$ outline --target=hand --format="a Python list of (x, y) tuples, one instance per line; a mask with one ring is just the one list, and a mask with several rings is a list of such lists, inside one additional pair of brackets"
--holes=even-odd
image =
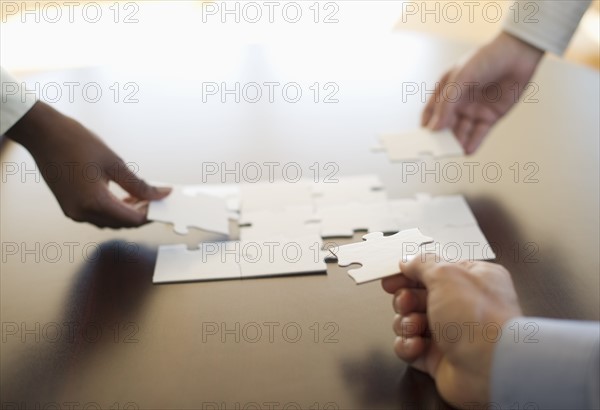
[(498, 331), (509, 320), (522, 314), (509, 273), (501, 266), (493, 263), (467, 261), (456, 263), (436, 262), (437, 255), (429, 254), (417, 256), (408, 263), (400, 263), (401, 274), (382, 280), (383, 288), (389, 293), (395, 294), (393, 304), (396, 314), (393, 327), (397, 335), (394, 346), (396, 354), (416, 368), (432, 376), (442, 397), (454, 406), (462, 407), (479, 403), (484, 406), (489, 400), (490, 375), (494, 343), (499, 336)]
[[(49, 106), (41, 102), (37, 102), (28, 113), (15, 124), (6, 134), (10, 138), (24, 145), (33, 156), (40, 171), (46, 182), (58, 201), (65, 215), (79, 222), (89, 222), (99, 227), (119, 228), (124, 227), (135, 227), (146, 223), (147, 201), (164, 198), (170, 193), (170, 188), (158, 188), (150, 186), (136, 176), (119, 157), (98, 138), (79, 123), (61, 114)], [(111, 180), (117, 183), (128, 192), (131, 196), (121, 201), (109, 191), (108, 184)]]
[(518, 100), (534, 73), (544, 53), (543, 51), (532, 46), (509, 34), (502, 32), (491, 43), (482, 47), (471, 56), (444, 74), (435, 89), (434, 94), (428, 101), (422, 115), (422, 125), (434, 130), (451, 129), (467, 154), (473, 153), (480, 145), (483, 139), (500, 118), (504, 116)]

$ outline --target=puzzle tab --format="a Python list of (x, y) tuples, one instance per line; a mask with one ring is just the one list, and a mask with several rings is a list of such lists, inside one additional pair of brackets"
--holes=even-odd
[(369, 282), (400, 273), (399, 263), (419, 253), (423, 244), (430, 243), (434, 240), (422, 234), (417, 228), (400, 231), (394, 235), (386, 236), (379, 232), (371, 233), (363, 236), (363, 242), (340, 246), (337, 250), (333, 248), (329, 251), (337, 258), (339, 266), (345, 267), (354, 264), (360, 264), (361, 268), (349, 269), (348, 274), (359, 284)]
[(399, 162), (411, 160), (417, 160), (425, 158), (440, 158), (461, 156), (464, 155), (463, 149), (450, 130), (443, 130), (434, 132), (425, 128), (421, 128), (414, 131), (400, 134), (385, 134), (380, 137), (381, 148), (380, 146), (375, 151), (385, 151), (392, 162)]
[(179, 234), (184, 235), (188, 233), (188, 228), (196, 228), (225, 235), (229, 235), (229, 213), (226, 199), (220, 197), (198, 192), (192, 195), (185, 194), (181, 186), (175, 186), (169, 196), (164, 199), (150, 202), (147, 216), (149, 220), (164, 222), (173, 224), (174, 231)]

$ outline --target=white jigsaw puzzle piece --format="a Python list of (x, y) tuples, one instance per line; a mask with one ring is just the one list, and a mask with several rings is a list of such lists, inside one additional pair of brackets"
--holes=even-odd
[(321, 235), (323, 238), (346, 237), (352, 237), (355, 231), (364, 230), (375, 232), (379, 231), (388, 233), (399, 231), (399, 219), (390, 213), (387, 200), (382, 202), (362, 203), (348, 203), (341, 205), (328, 206), (319, 208), (316, 214), (317, 219), (321, 222)]
[(319, 208), (324, 206), (339, 205), (349, 202), (381, 202), (387, 200), (387, 195), (384, 190), (384, 186), (380, 179), (375, 175), (360, 175), (356, 176), (352, 176), (325, 178), (321, 181), (313, 185), (313, 196), (316, 207)]
[(393, 200), (389, 201), (390, 212), (401, 222), (401, 228), (417, 227), (421, 229), (428, 227), (436, 228), (447, 226), (460, 226), (477, 225), (477, 221), (463, 195), (453, 195), (432, 197), (428, 195), (419, 194), (415, 199), (407, 199)]
[(252, 184), (245, 184), (241, 186), (241, 209), (242, 215), (248, 212), (257, 211), (278, 210), (282, 210), (286, 208), (300, 206), (312, 206), (312, 193), (310, 184), (303, 180), (294, 183), (282, 181), (272, 182), (263, 182)]
[(357, 190), (363, 192), (371, 190), (380, 190), (384, 189), (384, 185), (380, 178), (375, 174), (360, 174), (362, 175), (344, 176), (338, 177), (335, 175), (325, 176), (319, 181), (313, 185), (313, 193), (317, 195), (320, 194), (325, 194), (329, 191), (336, 192), (337, 187), (341, 186), (352, 187)]
[(158, 255), (153, 277), (153, 283), (166, 283), (223, 280), (307, 274), (326, 273), (327, 267), (324, 259), (329, 252), (322, 250), (323, 244), (321, 239), (317, 234), (293, 238), (279, 237), (256, 241), (238, 241), (201, 243), (198, 249), (189, 251), (185, 245), (167, 245), (159, 246)]
[(324, 260), (328, 252), (322, 250), (323, 242), (319, 235), (314, 234), (298, 237), (282, 237), (259, 241), (242, 241), (242, 247), (244, 253), (240, 263), (242, 278), (252, 278), (307, 274), (326, 273), (327, 266)]
[(153, 283), (165, 283), (237, 279), (241, 278), (240, 266), (234, 255), (223, 252), (228, 247), (239, 246), (239, 242), (218, 242), (216, 243), (201, 243), (198, 250), (188, 250), (186, 245), (165, 245), (159, 246), (157, 260), (153, 277)]
[(287, 235), (301, 236), (313, 234), (318, 234), (320, 230), (320, 225), (315, 219), (315, 215), (311, 206), (293, 206), (281, 210), (263, 211), (254, 211), (244, 212), (240, 218), (240, 240), (254, 240)]
[(387, 201), (387, 193), (384, 191), (371, 190), (365, 191), (354, 190), (351, 186), (338, 186), (337, 189), (332, 189), (321, 196), (315, 196), (314, 201), (316, 209), (321, 209), (327, 207), (344, 205), (350, 202), (357, 203), (381, 203)]
[(348, 270), (348, 274), (359, 284), (370, 282), (400, 273), (399, 264), (402, 259), (406, 260), (419, 253), (423, 244), (432, 242), (433, 239), (422, 234), (417, 228), (402, 231), (390, 236), (384, 236), (381, 232), (371, 233), (363, 236), (363, 242), (340, 246), (339, 248), (330, 250), (337, 258), (339, 266), (345, 267), (356, 263), (361, 264), (360, 268)]
[(421, 128), (413, 131), (400, 134), (385, 134), (380, 136), (380, 141), (386, 152), (391, 162), (400, 162), (408, 160), (416, 160), (429, 157), (434, 158), (439, 158), (461, 156), (465, 155), (463, 149), (450, 130), (444, 130), (435, 132), (425, 128)]
[(188, 227), (193, 227), (208, 231), (226, 235), (229, 235), (229, 215), (225, 199), (218, 197), (201, 193), (197, 193), (193, 196), (184, 194), (182, 186), (175, 186), (169, 196), (163, 199), (150, 202), (148, 212), (148, 219), (168, 223), (172, 223), (176, 233), (183, 235), (188, 234)]
[[(336, 185), (303, 180), (296, 184), (285, 182), (250, 184), (240, 187), (236, 185), (198, 185), (176, 186), (172, 194), (164, 200), (150, 202), (149, 219), (173, 223), (176, 233), (186, 233), (189, 226), (221, 233), (228, 233), (228, 214), (241, 210), (239, 217), (241, 241), (230, 242), (202, 243), (198, 250), (191, 251), (184, 245), (160, 246), (153, 282), (157, 283), (249, 278), (326, 272), (325, 255), (335, 255), (341, 267), (360, 262), (363, 267), (347, 272), (358, 283), (364, 283), (399, 273), (398, 262), (424, 251), (437, 253), (447, 260), (467, 259), (474, 260), (491, 259), (495, 257), (464, 197), (457, 195), (432, 197), (428, 194), (419, 194), (412, 198), (388, 201), (380, 179), (373, 175), (341, 177)], [(364, 236), (365, 241), (324, 251), (322, 237), (351, 237), (357, 229), (373, 232)], [(381, 232), (394, 232), (414, 226), (386, 238)]]
[(240, 212), (240, 189), (238, 185), (230, 184), (203, 184), (201, 185), (189, 185), (183, 186), (183, 193), (187, 195), (194, 196), (201, 194), (209, 195), (225, 199), (227, 205), (227, 209), (232, 212)]

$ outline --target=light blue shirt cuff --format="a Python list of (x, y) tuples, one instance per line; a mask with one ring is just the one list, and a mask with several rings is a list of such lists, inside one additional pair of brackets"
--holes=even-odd
[(600, 323), (520, 317), (509, 321), (503, 328), (502, 334), (495, 348), (491, 377), (491, 397), (493, 404), (503, 409), (598, 409), (600, 405)]

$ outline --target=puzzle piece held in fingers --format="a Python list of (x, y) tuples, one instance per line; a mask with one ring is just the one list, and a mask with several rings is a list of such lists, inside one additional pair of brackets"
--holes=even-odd
[(336, 249), (330, 249), (330, 252), (336, 256), (339, 266), (345, 267), (354, 264), (361, 264), (361, 268), (351, 269), (347, 272), (358, 284), (362, 284), (400, 273), (399, 268), (400, 261), (409, 259), (420, 252), (421, 245), (433, 242), (432, 238), (423, 235), (417, 228), (400, 231), (394, 235), (386, 236), (379, 232), (370, 233), (363, 236), (363, 242), (340, 246)]
[(172, 223), (174, 231), (178, 234), (183, 235), (187, 234), (190, 227), (196, 228), (225, 235), (229, 235), (229, 213), (226, 199), (216, 196), (198, 192), (192, 195), (185, 194), (183, 186), (175, 186), (169, 196), (161, 200), (151, 201), (149, 206), (148, 215), (149, 220)]
[(434, 158), (455, 157), (464, 155), (463, 149), (450, 130), (445, 130), (434, 132), (425, 128), (421, 128), (413, 131), (401, 134), (385, 134), (380, 137), (381, 147), (376, 148), (376, 151), (386, 151), (391, 162), (401, 162), (409, 160), (418, 160), (424, 158)]

